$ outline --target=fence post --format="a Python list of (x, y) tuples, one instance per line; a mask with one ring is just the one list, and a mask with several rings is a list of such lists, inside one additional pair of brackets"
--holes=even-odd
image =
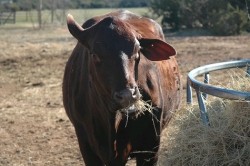
[(42, 27), (42, 12), (43, 4), (43, 0), (39, 0), (38, 4), (37, 5), (38, 15), (38, 19), (39, 29), (43, 28)]
[(13, 14), (13, 22), (15, 25), (16, 21), (16, 11), (14, 9)]

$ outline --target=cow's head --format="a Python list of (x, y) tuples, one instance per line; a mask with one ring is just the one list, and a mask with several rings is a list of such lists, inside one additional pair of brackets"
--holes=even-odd
[[(148, 59), (154, 61), (159, 61), (169, 59), (169, 57), (175, 55), (176, 53), (173, 47), (161, 40), (157, 39), (148, 39), (142, 38), (125, 23), (116, 18), (108, 17), (105, 18), (96, 24), (86, 29), (82, 28), (77, 22), (75, 22), (72, 16), (68, 14), (67, 20), (68, 28), (71, 34), (83, 45), (88, 49), (91, 63), (95, 67), (91, 67), (96, 78), (95, 83), (101, 84), (101, 85), (112, 98), (112, 99), (117, 105), (119, 109), (130, 106), (141, 97), (137, 84), (138, 72), (138, 65), (140, 60), (140, 56), (144, 56)], [(143, 55), (139, 54), (143, 52)]]

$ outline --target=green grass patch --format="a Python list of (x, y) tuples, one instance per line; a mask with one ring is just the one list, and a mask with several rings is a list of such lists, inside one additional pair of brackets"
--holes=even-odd
[[(80, 21), (78, 22), (83, 22), (83, 21), (95, 16), (105, 14), (116, 10), (120, 10), (119, 9), (111, 8), (103, 8), (101, 9), (80, 9), (68, 10), (68, 13), (72, 14), (74, 16), (75, 20)], [(130, 11), (139, 15), (144, 15), (148, 12), (148, 8), (125, 8), (125, 9)]]
[[(61, 10), (56, 10), (54, 13), (54, 18), (52, 23), (52, 14), (50, 10), (43, 10), (42, 13), (42, 21), (43, 27), (49, 26), (52, 25), (65, 25), (66, 23), (66, 15), (69, 13), (73, 15), (76, 21), (80, 23), (82, 23), (88, 19), (95, 16), (104, 14), (108, 13), (112, 11), (119, 10), (118, 8), (102, 8), (98, 9), (71, 9), (67, 10), (64, 12)], [(17, 11), (16, 16), (16, 24), (10, 24), (8, 23), (4, 25), (1, 25), (0, 28), (6, 28), (4, 29), (13, 28), (21, 28), (34, 27), (32, 28), (38, 27), (38, 14), (36, 10), (31, 10), (33, 11)], [(148, 8), (123, 8), (140, 15), (144, 15), (148, 12)]]

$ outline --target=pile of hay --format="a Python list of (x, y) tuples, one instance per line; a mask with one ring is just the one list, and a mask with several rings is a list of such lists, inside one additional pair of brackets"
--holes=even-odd
[[(210, 127), (204, 126), (201, 120), (198, 106), (183, 109), (176, 113), (167, 128), (164, 130), (159, 155), (160, 160), (159, 161), (158, 166), (173, 165), (177, 166), (180, 165), (242, 165), (250, 165), (250, 102), (244, 101), (231, 101), (217, 98), (210, 103), (207, 103), (207, 107), (211, 125)], [(236, 81), (244, 90), (250, 92), (250, 78), (244, 77), (245, 84), (240, 81)], [(234, 89), (235, 85), (233, 85)]]

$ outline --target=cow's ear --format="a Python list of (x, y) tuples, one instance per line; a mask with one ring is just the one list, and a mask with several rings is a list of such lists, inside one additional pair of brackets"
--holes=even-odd
[(166, 60), (170, 58), (170, 56), (172, 56), (176, 55), (176, 51), (175, 50), (172, 46), (165, 42), (161, 40), (157, 39), (151, 39), (141, 38), (143, 39), (139, 39), (140, 44), (141, 48), (141, 51), (146, 58), (153, 61), (157, 61)]

